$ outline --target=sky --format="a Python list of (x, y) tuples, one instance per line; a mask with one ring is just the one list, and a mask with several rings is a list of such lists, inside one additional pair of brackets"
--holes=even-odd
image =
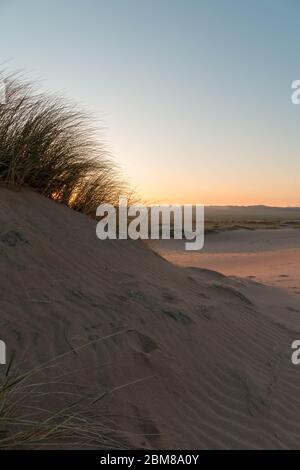
[(296, 0), (28, 0), (0, 0), (0, 62), (8, 70), (25, 70), (31, 78), (40, 80), (43, 89), (64, 93), (92, 111), (99, 120), (99, 132), (126, 177), (144, 199), (150, 202), (248, 205), (257, 204), (284, 206), (300, 205), (300, 147), (300, 105), (291, 104), (291, 82), (300, 78), (300, 2)]

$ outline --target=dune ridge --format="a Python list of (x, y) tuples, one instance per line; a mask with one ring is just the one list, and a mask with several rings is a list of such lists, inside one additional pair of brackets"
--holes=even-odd
[[(126, 241), (98, 241), (95, 233), (96, 221), (30, 191), (13, 192), (1, 187), (0, 218), (0, 288), (1, 336), (6, 342), (9, 356), (15, 351), (19, 369), (34, 367), (60, 354), (68, 353), (58, 365), (61, 375), (68, 374), (65, 382), (72, 381), (71, 390), (79, 394), (83, 386), (96, 399), (86, 410), (86, 420), (105, 419), (126, 446), (138, 448), (200, 449), (213, 448), (299, 448), (300, 416), (300, 370), (291, 363), (291, 342), (300, 337), (300, 302), (298, 296), (252, 281), (228, 278), (212, 271), (194, 268), (181, 268), (168, 262), (139, 242)], [(51, 407), (59, 398), (57, 392), (61, 385), (50, 384), (48, 388), (52, 394), (40, 399), (40, 407)], [(41, 375), (51, 380), (51, 369)], [(77, 351), (79, 346), (89, 342), (90, 346)]]

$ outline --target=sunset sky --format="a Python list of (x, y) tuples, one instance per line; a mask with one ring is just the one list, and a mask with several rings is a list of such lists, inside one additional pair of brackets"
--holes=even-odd
[(300, 107), (291, 103), (291, 82), (300, 78), (300, 2), (293, 0), (56, 0), (49, 1), (31, 0), (0, 0), (0, 61), (8, 70), (25, 69), (32, 78), (43, 79), (42, 88), (63, 92), (83, 104), (102, 120), (105, 127), (104, 135), (110, 149), (130, 181), (146, 200), (175, 203), (300, 205)]

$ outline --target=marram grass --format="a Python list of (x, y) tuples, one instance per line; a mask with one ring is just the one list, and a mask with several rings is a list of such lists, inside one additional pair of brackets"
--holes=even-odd
[(30, 188), (49, 198), (65, 204), (78, 211), (94, 216), (97, 206), (104, 203), (118, 204), (120, 194), (130, 196), (127, 184), (121, 176), (116, 165), (99, 138), (92, 117), (69, 100), (59, 96), (38, 92), (34, 85), (15, 74), (9, 75), (2, 72), (0, 78), (5, 84), (6, 94), (6, 102), (0, 105), (0, 182), (13, 189)]

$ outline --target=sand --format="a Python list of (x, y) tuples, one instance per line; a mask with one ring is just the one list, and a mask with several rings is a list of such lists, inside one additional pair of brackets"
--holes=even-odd
[[(300, 338), (300, 297), (292, 292), (244, 279), (230, 278), (208, 270), (179, 267), (163, 259), (140, 242), (124, 241), (98, 241), (95, 232), (96, 222), (29, 191), (16, 193), (1, 188), (0, 219), (0, 302), (1, 338), (6, 341), (9, 357), (15, 352), (17, 366), (24, 371), (60, 354), (67, 354), (40, 375), (46, 382), (45, 393), (36, 396), (35, 407), (52, 409), (60, 402), (69, 403), (84, 390), (96, 399), (106, 393), (105, 397), (86, 408), (86, 419), (94, 423), (109, 422), (116, 438), (127, 447), (150, 449), (299, 448), (300, 418), (300, 369), (291, 364), (291, 341)], [(99, 447), (97, 439), (78, 444), (74, 435), (74, 447)], [(62, 384), (69, 388), (70, 397), (62, 392)], [(92, 342), (89, 346), (76, 350), (77, 346)], [(61, 379), (54, 380), (58, 373)]]
[(179, 240), (166, 240), (151, 242), (152, 247), (170, 261), (185, 267), (191, 266), (205, 268), (217, 271), (229, 276), (235, 276), (254, 279), (258, 281), (290, 290), (300, 295), (300, 229), (291, 229), (241, 230), (227, 231), (206, 235), (204, 251), (188, 252), (184, 250), (184, 243)]

